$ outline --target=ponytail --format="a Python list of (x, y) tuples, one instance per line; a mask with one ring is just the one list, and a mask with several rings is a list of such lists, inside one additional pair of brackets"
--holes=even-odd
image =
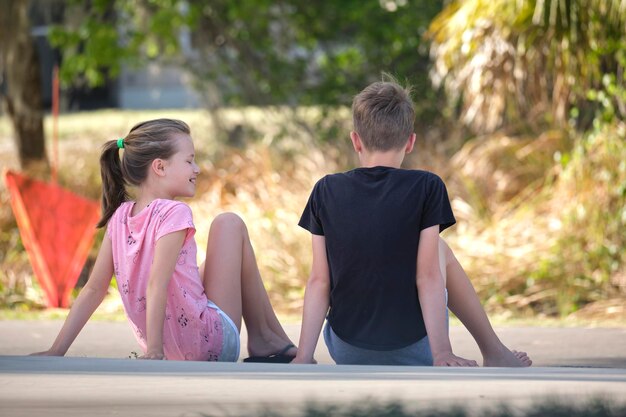
[(105, 226), (116, 210), (121, 204), (129, 199), (129, 195), (126, 189), (126, 182), (122, 173), (122, 166), (119, 151), (118, 142), (115, 140), (110, 140), (104, 144), (100, 159), (101, 175), (103, 192), (102, 197), (102, 216), (97, 225), (98, 228)]

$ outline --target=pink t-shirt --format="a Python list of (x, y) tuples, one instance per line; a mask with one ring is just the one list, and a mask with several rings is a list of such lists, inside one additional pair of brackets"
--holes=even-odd
[(163, 333), (164, 354), (170, 360), (217, 360), (222, 348), (223, 333), (222, 322), (216, 310), (208, 307), (208, 302), (200, 277), (196, 257), (197, 247), (194, 239), (195, 229), (191, 210), (186, 204), (172, 200), (156, 199), (134, 217), (130, 215), (135, 202), (125, 202), (116, 211), (107, 224), (107, 233), (112, 242), (114, 269), (118, 287), (126, 314), (141, 347), (145, 352), (147, 347), (146, 330), (146, 291), (158, 239), (170, 233), (187, 229), (187, 234), (178, 258), (173, 275), (169, 283)]

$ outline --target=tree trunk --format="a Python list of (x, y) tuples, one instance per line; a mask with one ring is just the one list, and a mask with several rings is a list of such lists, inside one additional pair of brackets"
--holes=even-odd
[(0, 19), (0, 37), (1, 65), (5, 78), (5, 90), (3, 97), (4, 108), (11, 119), (14, 129), (19, 161), (22, 169), (37, 174), (42, 174), (49, 169), (45, 148), (45, 139), (43, 125), (42, 98), (42, 84), (40, 74), (40, 65), (35, 43), (30, 31), (30, 26), (28, 13), (29, 5), (29, 0), (3, 0), (3, 8)]

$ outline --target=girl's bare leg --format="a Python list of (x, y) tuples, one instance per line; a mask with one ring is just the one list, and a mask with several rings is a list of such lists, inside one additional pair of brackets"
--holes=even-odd
[(492, 327), (469, 278), (445, 241), (440, 238), (440, 258), (445, 260), (445, 276), (447, 276), (446, 287), (448, 291), (448, 304), (450, 309), (460, 320), (472, 335), (480, 348), (483, 359), (483, 366), (504, 367), (519, 367), (530, 366), (532, 362), (525, 352), (510, 351), (500, 340)]
[[(264, 356), (276, 353), (292, 343), (279, 322), (271, 305), (260, 275), (247, 229), (242, 219), (232, 213), (224, 213), (216, 217), (211, 226), (209, 234), (205, 264), (200, 268), (206, 293), (209, 299), (219, 306), (241, 330), (242, 317), (245, 322), (248, 333), (248, 351), (251, 356)], [(297, 349), (293, 348), (286, 353), (295, 355)]]

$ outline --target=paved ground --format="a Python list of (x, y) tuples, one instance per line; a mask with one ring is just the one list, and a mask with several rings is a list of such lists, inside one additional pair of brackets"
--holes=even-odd
[[(334, 366), (322, 344), (318, 346), (317, 358), (321, 365), (220, 364), (193, 362), (153, 362), (126, 359), (137, 346), (126, 323), (90, 322), (68, 353), (69, 358), (50, 358), (15, 356), (47, 348), (62, 322), (0, 321), (0, 416), (101, 416), (108, 415), (195, 416), (257, 416), (267, 409), (277, 410), (282, 415), (301, 415), (305, 404), (312, 402), (319, 407), (337, 404), (375, 409), (374, 403), (397, 400), (410, 409), (439, 407), (445, 408), (453, 404), (462, 405), (475, 413), (503, 402), (513, 407), (525, 407), (544, 398), (557, 398), (566, 403), (584, 402), (598, 395), (621, 404), (626, 402), (626, 328), (500, 328), (496, 330), (506, 344), (528, 352), (538, 366), (525, 369), (479, 368), (474, 369), (360, 366)], [(459, 354), (478, 359), (477, 350), (468, 334), (462, 328), (452, 327), (451, 336), (455, 349)], [(297, 341), (298, 325), (287, 325), (287, 332)]]
[[(582, 328), (502, 327), (495, 329), (503, 342), (512, 348), (525, 351), (533, 358), (535, 366), (547, 367), (562, 366), (626, 368), (626, 328)], [(68, 352), (68, 356), (81, 357), (126, 358), (138, 348), (129, 326), (126, 322), (89, 322)], [(0, 321), (0, 355), (22, 355), (49, 347), (61, 326), (63, 321)], [(454, 350), (459, 355), (479, 360), (479, 352), (469, 333), (463, 327), (451, 326), (450, 335)], [(333, 364), (321, 337), (316, 352), (316, 358), (320, 364)], [(286, 324), (285, 329), (296, 345), (299, 337), (299, 324)], [(242, 337), (242, 347), (246, 345), (245, 328)], [(242, 348), (242, 358), (246, 356), (245, 348)]]

